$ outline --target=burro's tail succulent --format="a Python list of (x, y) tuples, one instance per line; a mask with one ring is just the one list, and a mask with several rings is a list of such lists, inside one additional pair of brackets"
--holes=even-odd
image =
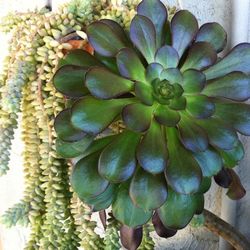
[[(144, 0), (137, 6), (137, 13), (133, 19), (128, 33), (116, 22), (106, 19), (93, 22), (86, 29), (88, 40), (94, 50), (93, 54), (80, 50), (72, 50), (61, 60), (59, 68), (54, 77), (55, 88), (69, 99), (68, 108), (59, 113), (55, 120), (55, 128), (58, 136), (57, 151), (64, 158), (82, 157), (74, 166), (71, 177), (71, 185), (82, 201), (92, 206), (94, 212), (103, 210), (111, 206), (114, 217), (124, 225), (122, 232), (141, 237), (138, 229), (152, 218), (156, 231), (163, 237), (173, 236), (177, 230), (185, 227), (196, 213), (202, 213), (204, 206), (204, 193), (210, 188), (212, 176), (216, 176), (217, 183), (228, 188), (228, 195), (234, 199), (240, 198), (246, 193), (233, 169), (245, 154), (237, 133), (250, 136), (250, 106), (244, 103), (250, 96), (250, 44), (244, 43), (237, 45), (223, 58), (219, 58), (217, 54), (225, 48), (227, 36), (222, 26), (217, 23), (207, 23), (199, 27), (196, 18), (187, 10), (178, 10), (169, 24), (167, 10), (160, 0)], [(119, 134), (109, 134), (109, 128), (118, 121), (124, 125)]]

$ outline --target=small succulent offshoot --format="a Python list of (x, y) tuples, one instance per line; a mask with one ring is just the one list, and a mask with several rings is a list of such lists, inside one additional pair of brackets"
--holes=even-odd
[[(244, 156), (244, 150), (237, 134), (250, 135), (250, 106), (244, 102), (250, 97), (250, 44), (244, 43), (237, 45), (223, 58), (219, 58), (217, 54), (225, 48), (227, 36), (222, 26), (217, 23), (207, 23), (199, 27), (196, 18), (187, 10), (179, 10), (169, 23), (167, 9), (160, 0), (144, 0), (137, 6), (137, 13), (131, 22), (128, 33), (115, 21), (104, 19), (91, 23), (86, 29), (88, 40), (94, 51), (93, 55), (80, 49), (71, 51), (61, 60), (60, 65), (54, 77), (54, 87), (70, 100), (71, 105), (56, 116), (54, 127), (57, 133), (57, 151), (63, 158), (82, 158), (75, 164), (71, 177), (71, 185), (82, 201), (92, 206), (93, 211), (104, 210), (111, 206), (114, 217), (123, 224), (121, 237), (126, 244), (138, 247), (140, 240), (131, 240), (142, 236), (138, 229), (152, 218), (156, 232), (163, 237), (170, 237), (188, 224), (194, 215), (202, 213), (204, 206), (204, 193), (209, 190), (213, 176), (219, 185), (228, 188), (228, 195), (233, 199), (239, 199), (246, 193), (233, 169)], [(123, 129), (117, 134), (111, 135), (107, 132), (111, 125), (119, 121), (123, 123)]]

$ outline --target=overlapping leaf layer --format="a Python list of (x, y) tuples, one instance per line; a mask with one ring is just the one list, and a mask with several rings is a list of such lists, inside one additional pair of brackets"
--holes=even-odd
[[(250, 106), (244, 103), (250, 96), (250, 44), (240, 44), (231, 50), (224, 58), (220, 59), (217, 54), (223, 50), (226, 44), (226, 33), (218, 23), (206, 23), (199, 28), (196, 18), (187, 10), (178, 11), (169, 24), (167, 10), (160, 0), (143, 0), (138, 6), (136, 15), (131, 23), (129, 32), (124, 31), (115, 21), (105, 19), (91, 23), (86, 30), (89, 42), (94, 50), (94, 54), (79, 50), (72, 51), (63, 59), (63, 63), (54, 76), (54, 86), (70, 100), (72, 105), (58, 115), (55, 121), (55, 128), (58, 136), (57, 151), (64, 158), (81, 157), (74, 167), (71, 178), (72, 187), (83, 201), (91, 205), (96, 212), (112, 206), (113, 215), (122, 223), (131, 228), (136, 228), (146, 223), (154, 215), (153, 221), (157, 232), (166, 237), (174, 235), (178, 229), (185, 227), (196, 213), (201, 213), (204, 206), (204, 193), (210, 188), (212, 176), (216, 176), (217, 183), (223, 186), (226, 180), (229, 196), (234, 199), (242, 197), (244, 190), (232, 169), (242, 159), (244, 152), (238, 133), (250, 136)], [(110, 127), (118, 121), (122, 121), (124, 129), (118, 134), (110, 134)]]

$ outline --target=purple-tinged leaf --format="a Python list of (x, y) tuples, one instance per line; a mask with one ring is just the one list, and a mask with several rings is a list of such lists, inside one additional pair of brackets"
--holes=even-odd
[(164, 175), (158, 174), (159, 175), (154, 175), (145, 171), (139, 166), (138, 167), (138, 168), (131, 182), (129, 194), (133, 202), (136, 206), (141, 208), (144, 210), (153, 210), (160, 207), (166, 200), (167, 198), (167, 184)]
[(155, 119), (161, 124), (170, 127), (174, 127), (179, 122), (181, 117), (180, 116), (179, 112), (176, 111), (168, 108), (166, 105), (159, 105), (155, 111), (154, 114)]
[(100, 156), (98, 169), (101, 176), (113, 183), (118, 183), (123, 182), (129, 179), (133, 174), (135, 170), (136, 166), (136, 160), (135, 156), (136, 148), (138, 144), (140, 139), (140, 135), (135, 133), (131, 131), (126, 131), (121, 134), (110, 144), (103, 150)]
[(149, 64), (146, 70), (146, 79), (148, 83), (151, 83), (154, 79), (159, 78), (160, 78), (160, 75), (163, 70), (164, 69), (162, 65), (158, 63), (153, 63)]
[(156, 34), (156, 47), (158, 48), (162, 45), (164, 37), (163, 36), (164, 27), (167, 20), (167, 12), (166, 8), (163, 3), (159, 0), (143, 0), (137, 7), (137, 13), (150, 19), (153, 24), (155, 28)]
[(192, 45), (188, 52), (187, 58), (186, 59), (182, 67), (181, 66), (181, 71), (183, 72), (189, 69), (193, 69), (200, 70), (212, 65), (216, 62), (217, 58), (217, 54), (216, 52), (210, 44), (206, 42), (197, 42)]
[(135, 84), (131, 81), (115, 74), (104, 68), (98, 67), (94, 67), (96, 68), (91, 68), (87, 73), (86, 75), (85, 84), (88, 89), (91, 93), (94, 96), (101, 99), (111, 99), (126, 93), (132, 90), (134, 85)]
[(133, 43), (146, 59), (148, 63), (150, 63), (154, 62), (154, 56), (157, 48), (156, 45), (156, 31), (154, 26), (152, 22), (149, 18), (140, 15), (136, 15), (133, 19), (130, 26), (130, 37)]
[(213, 47), (218, 53), (222, 51), (225, 48), (227, 40), (227, 36), (226, 32), (223, 27), (219, 24), (214, 22), (210, 23), (206, 23), (201, 26), (199, 30), (195, 39), (196, 42), (206, 42), (210, 43)]
[(133, 80), (140, 81), (145, 81), (145, 70), (144, 66), (141, 61), (138, 55), (132, 49), (128, 48), (124, 48), (120, 50), (116, 56), (117, 63), (119, 71), (122, 76)]
[(179, 69), (175, 68), (167, 68), (169, 69), (165, 69), (161, 72), (160, 77), (161, 80), (167, 80), (171, 83), (173, 84), (175, 83), (182, 84), (183, 78), (181, 73)]
[(103, 226), (103, 227), (106, 231), (107, 223), (107, 218), (106, 211), (105, 210), (101, 210), (100, 212), (99, 210), (99, 217)]
[(192, 42), (198, 30), (198, 23), (196, 19), (189, 11), (185, 10), (181, 10), (176, 13), (172, 19), (171, 23), (172, 39), (172, 45), (174, 49), (178, 52), (180, 58), (181, 58), (184, 52), (189, 46)]
[(215, 176), (214, 177), (215, 182), (220, 186), (224, 188), (229, 188), (229, 187), (233, 180), (231, 175), (228, 171), (228, 169), (224, 168), (222, 168), (220, 172)]
[(208, 81), (207, 84), (203, 90), (202, 93), (210, 97), (220, 97), (229, 99), (237, 101), (245, 101), (250, 98), (250, 77), (245, 74), (241, 72), (233, 72), (224, 76), (211, 80)]
[(154, 99), (152, 94), (153, 90), (151, 85), (147, 83), (141, 82), (136, 82), (135, 85), (135, 93), (136, 97), (140, 99), (142, 103), (143, 103), (149, 106), (153, 105)]
[(170, 68), (176, 68), (179, 62), (179, 56), (177, 52), (173, 47), (166, 45), (157, 50), (155, 57), (155, 62), (156, 62), (162, 65), (165, 69)]
[(250, 44), (248, 43), (243, 43), (234, 47), (224, 58), (219, 61), (214, 65), (205, 70), (204, 71), (205, 74), (207, 79), (208, 80), (220, 77), (232, 72), (236, 71), (240, 71), (246, 74), (250, 74), (250, 67), (249, 63), (250, 59)]
[(142, 241), (143, 235), (143, 229), (142, 227), (136, 228), (132, 228), (125, 225), (122, 225), (120, 229), (120, 232), (121, 242), (124, 247), (129, 250), (137, 250), (140, 245)]
[(156, 211), (153, 216), (152, 218), (152, 222), (155, 230), (158, 235), (163, 238), (169, 238), (174, 236), (177, 232), (177, 230), (168, 228), (164, 226), (164, 225), (160, 219), (160, 218), (157, 211)]

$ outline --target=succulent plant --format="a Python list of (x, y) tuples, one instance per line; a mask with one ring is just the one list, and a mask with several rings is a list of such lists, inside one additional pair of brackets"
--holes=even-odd
[[(237, 134), (250, 135), (250, 106), (244, 103), (250, 96), (250, 43), (237, 44), (223, 59), (217, 56), (225, 47), (227, 36), (222, 26), (217, 23), (206, 23), (199, 28), (196, 18), (187, 10), (178, 10), (169, 24), (166, 7), (158, 0), (144, 0), (137, 6), (137, 13), (131, 22), (128, 34), (117, 22), (106, 19), (95, 21), (86, 27), (88, 40), (94, 50), (93, 54), (80, 50), (71, 51), (62, 60), (53, 80), (55, 88), (68, 98), (68, 108), (59, 113), (54, 124), (57, 135), (57, 152), (64, 158), (80, 157), (74, 167), (71, 177), (72, 187), (82, 201), (92, 206), (94, 211), (99, 211), (112, 206), (112, 212), (116, 219), (130, 228), (137, 228), (148, 222), (153, 215), (153, 223), (157, 233), (163, 237), (173, 236), (177, 230), (186, 226), (195, 214), (202, 213), (204, 206), (204, 193), (210, 188), (212, 176), (216, 176), (217, 182), (223, 186), (223, 181), (228, 180), (230, 198), (239, 198), (244, 194), (244, 190), (232, 169), (242, 158), (245, 152)], [(111, 127), (118, 122), (123, 124), (120, 133), (112, 133)], [(137, 233), (129, 229), (131, 235)]]

